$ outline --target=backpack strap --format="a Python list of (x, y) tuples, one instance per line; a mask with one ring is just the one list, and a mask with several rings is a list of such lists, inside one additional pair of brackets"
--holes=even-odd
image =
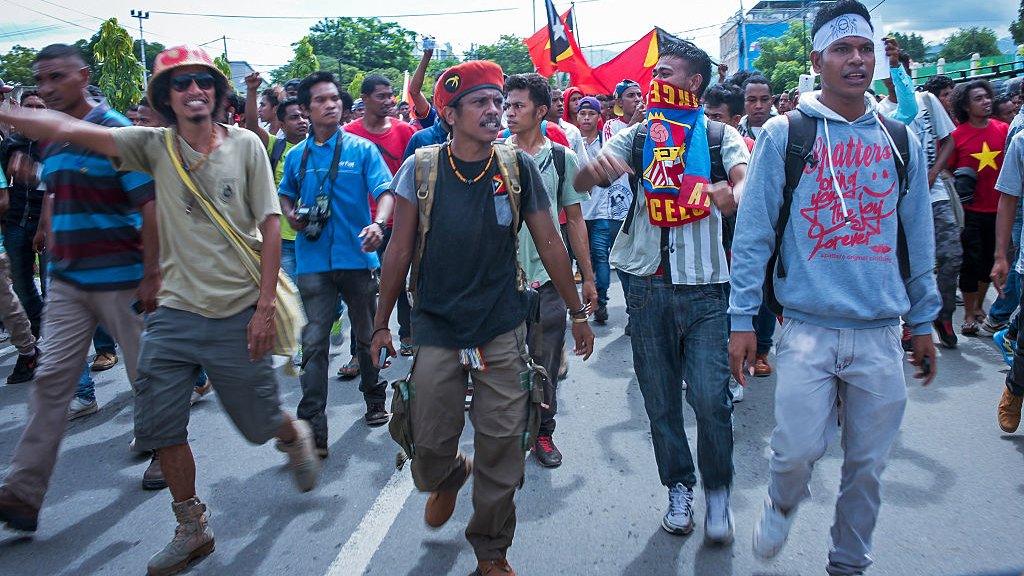
[(408, 291), (414, 305), (420, 269), (420, 265), (425, 248), (427, 234), (429, 233), (432, 208), (440, 161), (441, 144), (435, 144), (421, 147), (415, 150), (415, 183), (418, 211), (418, 220), (417, 233), (411, 265)]
[[(511, 229), (515, 244), (515, 253), (519, 254), (519, 232), (522, 224), (521, 213), (521, 185), (519, 161), (516, 149), (511, 145), (503, 143), (494, 143), (493, 147), (497, 158), (500, 172), (508, 190), (510, 207), (512, 215), (512, 225)], [(521, 292), (526, 290), (526, 278), (517, 256), (516, 260), (517, 274), (517, 289)], [(532, 189), (530, 193), (536, 193)]]
[(908, 166), (910, 161), (909, 146), (909, 138), (907, 126), (900, 122), (882, 115), (877, 115), (880, 121), (896, 146), (898, 158), (894, 158), (899, 190), (897, 202), (897, 258), (901, 275), (905, 281), (910, 279), (910, 268), (908, 243), (903, 225), (899, 215), (899, 210), (902, 202), (909, 190)]
[(270, 154), (270, 164), (272, 173), (276, 172), (276, 168), (279, 162), (282, 158), (288, 141), (284, 138), (276, 138)]
[(637, 200), (639, 194), (638, 189), (643, 176), (643, 150), (647, 134), (647, 126), (645, 122), (635, 133), (631, 144), (630, 155), (630, 166), (635, 173), (629, 177), (630, 190), (633, 194), (629, 210), (622, 226), (622, 232), (628, 234), (634, 219), (634, 213), (636, 208)]
[(769, 271), (777, 262), (776, 272), (778, 277), (785, 277), (786, 273), (784, 265), (779, 258), (783, 237), (789, 221), (794, 193), (802, 177), (806, 166), (815, 167), (816, 161), (812, 154), (817, 130), (817, 120), (798, 110), (793, 110), (786, 113), (788, 124), (788, 138), (785, 159), (785, 173), (786, 179), (783, 191), (783, 201), (777, 222), (774, 252), (769, 262)]
[(564, 186), (566, 165), (566, 149), (563, 145), (553, 142), (552, 143), (552, 156), (557, 175), (557, 183), (556, 198), (560, 197), (561, 192)]
[(725, 124), (714, 120), (708, 120), (707, 124), (708, 128), (707, 134), (711, 164), (710, 177), (710, 182), (728, 181), (729, 178), (725, 168), (722, 153), (722, 145), (724, 138)]

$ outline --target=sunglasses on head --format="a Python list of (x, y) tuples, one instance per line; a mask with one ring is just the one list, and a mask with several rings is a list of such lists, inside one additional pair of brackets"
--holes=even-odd
[(215, 81), (214, 77), (211, 73), (205, 72), (193, 73), (176, 75), (171, 78), (171, 86), (175, 91), (182, 92), (186, 91), (194, 81), (200, 89), (207, 90), (214, 87)]

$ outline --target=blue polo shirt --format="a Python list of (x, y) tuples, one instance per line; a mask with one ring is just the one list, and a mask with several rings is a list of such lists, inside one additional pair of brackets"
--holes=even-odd
[(434, 144), (442, 144), (447, 140), (448, 134), (440, 122), (437, 122), (430, 127), (419, 130), (411, 138), (404, 153), (403, 160), (413, 155), (418, 148)]
[[(381, 155), (372, 142), (340, 130), (322, 144), (316, 144), (312, 135), (293, 147), (284, 160), (284, 174), (279, 186), (278, 194), (295, 202), (298, 198), (303, 206), (312, 206), (320, 192), (328, 195), (331, 217), (317, 241), (311, 241), (299, 230), (296, 240), (296, 275), (343, 270), (375, 269), (381, 266), (376, 252), (362, 252), (362, 239), (358, 237), (361, 231), (372, 222), (368, 197), (372, 195), (374, 199), (390, 189), (392, 176)], [(335, 147), (340, 145), (341, 149), (336, 178), (332, 184), (328, 179)], [(308, 148), (308, 157), (300, 190), (300, 166)]]

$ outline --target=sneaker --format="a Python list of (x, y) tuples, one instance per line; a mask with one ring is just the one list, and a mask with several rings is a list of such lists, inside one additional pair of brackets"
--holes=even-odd
[(5, 524), (9, 529), (24, 532), (33, 532), (37, 531), (39, 509), (34, 507), (18, 498), (6, 487), (0, 487), (0, 524)]
[(1012, 367), (1014, 354), (1015, 354), (1016, 344), (1014, 340), (1008, 337), (1008, 329), (1004, 328), (993, 335), (993, 339), (1002, 355), (1004, 361), (1008, 366)]
[(582, 283), (582, 277), (580, 272), (576, 271), (574, 275), (574, 281), (577, 285)]
[(372, 427), (380, 426), (388, 423), (390, 416), (386, 409), (384, 402), (375, 402), (367, 404), (367, 410), (364, 416), (365, 423)]
[(316, 486), (321, 469), (321, 460), (317, 454), (314, 443), (312, 430), (308, 422), (297, 418), (292, 424), (297, 438), (290, 442), (277, 441), (276, 445), (278, 449), (287, 454), (289, 459), (288, 466), (291, 471), (296, 485), (301, 492), (309, 492)]
[(194, 387), (190, 399), (190, 406), (194, 405), (201, 400), (205, 395), (209, 393), (212, 388), (212, 383), (208, 377), (206, 381), (202, 386)]
[(168, 487), (162, 471), (159, 460), (159, 451), (154, 451), (149, 465), (144, 473), (142, 481), (142, 486), (144, 490), (161, 490)]
[(67, 419), (70, 421), (98, 412), (98, 405), (95, 399), (90, 401), (86, 401), (76, 396), (73, 399), (69, 407)]
[(688, 389), (688, 385), (686, 381), (682, 379), (681, 384), (681, 388), (684, 392), (685, 391)]
[(1002, 322), (994, 321), (990, 315), (988, 315), (979, 327), (979, 331), (978, 333), (980, 336), (993, 337), (995, 333), (1003, 329), (1007, 326), (1007, 322)]
[(972, 318), (966, 318), (961, 325), (961, 334), (965, 336), (977, 336), (979, 332), (979, 325), (976, 319)]
[(91, 366), (91, 371), (96, 372), (100, 372), (108, 370), (114, 367), (118, 362), (118, 358), (115, 352), (99, 352), (96, 356)]
[(791, 527), (794, 515), (792, 511), (787, 515), (773, 505), (770, 498), (766, 498), (761, 517), (755, 526), (753, 538), (753, 552), (756, 557), (763, 560), (767, 560), (774, 557), (780, 552), (787, 540)]
[(1024, 404), (1024, 396), (1018, 396), (1013, 394), (1008, 387), (1004, 386), (1003, 392), (998, 407), (998, 421), (1000, 429), (1004, 432), (1009, 433), (1013, 433), (1018, 429), (1021, 418), (1022, 404)]
[(767, 359), (767, 353), (762, 354), (757, 354), (755, 359), (753, 376), (757, 377), (766, 377), (772, 375), (772, 368)]
[(905, 325), (902, 327), (901, 344), (902, 347), (905, 352), (913, 352), (912, 334), (909, 326)]
[(662, 525), (663, 529), (672, 534), (687, 535), (694, 530), (693, 511), (693, 490), (678, 482), (677, 484), (669, 488), (669, 508), (663, 518)]
[(473, 463), (470, 458), (463, 456), (464, 479), (460, 485), (452, 490), (436, 491), (431, 493), (426, 502), (424, 512), (424, 521), (430, 528), (440, 528), (449, 520), (454, 511), (459, 491), (472, 474)]
[(39, 352), (38, 347), (30, 354), (20, 354), (12, 372), (8, 377), (6, 383), (9, 385), (27, 382), (33, 379), (38, 360)]
[(745, 392), (744, 387), (737, 382), (730, 379), (729, 388), (732, 395), (732, 402), (735, 404), (743, 401)]
[(594, 318), (595, 322), (599, 325), (605, 325), (609, 317), (606, 305), (603, 304), (598, 306), (597, 310), (595, 311)]
[(349, 380), (359, 376), (360, 370), (358, 357), (353, 356), (349, 362), (341, 367), (338, 372), (338, 377), (343, 380)]
[(213, 552), (215, 547), (214, 536), (208, 524), (207, 506), (200, 502), (198, 498), (194, 497), (186, 501), (171, 504), (178, 523), (173, 539), (164, 548), (150, 559), (147, 566), (148, 576), (169, 576), (184, 571), (193, 560), (209, 555)]
[(934, 320), (933, 325), (938, 335), (939, 339), (941, 345), (949, 349), (957, 348), (958, 340), (951, 320)]
[(730, 495), (728, 487), (715, 490), (705, 491), (706, 503), (706, 513), (704, 525), (705, 539), (715, 544), (726, 545), (731, 544), (734, 539), (734, 521), (730, 506)]
[(477, 570), (470, 576), (516, 576), (516, 573), (505, 558), (489, 560), (478, 560), (478, 565)]
[(414, 347), (411, 338), (400, 338), (400, 347), (399, 354), (402, 356), (414, 356)]
[(533, 454), (538, 463), (547, 468), (556, 468), (562, 464), (562, 455), (558, 449), (554, 444), (551, 435), (539, 435), (533, 448)]

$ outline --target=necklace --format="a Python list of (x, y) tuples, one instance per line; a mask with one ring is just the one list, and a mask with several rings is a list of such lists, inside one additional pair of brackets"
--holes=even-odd
[[(190, 174), (199, 169), (205, 164), (213, 150), (214, 143), (216, 135), (216, 123), (214, 123), (211, 128), (208, 146), (209, 152), (205, 154), (200, 153), (200, 158), (195, 164), (190, 164), (183, 153), (181, 146), (181, 142), (184, 138), (179, 135), (176, 141), (178, 155), (186, 172)], [(196, 203), (195, 197), (189, 194), (186, 198), (185, 214), (190, 216)]]
[(473, 185), (487, 175), (492, 165), (495, 153), (493, 147), (492, 148), (487, 163), (483, 169), (475, 178), (471, 179), (466, 178), (458, 169), (455, 164), (453, 155), (450, 146), (447, 149), (447, 153), (450, 166), (457, 177), (462, 182), (466, 184)]

